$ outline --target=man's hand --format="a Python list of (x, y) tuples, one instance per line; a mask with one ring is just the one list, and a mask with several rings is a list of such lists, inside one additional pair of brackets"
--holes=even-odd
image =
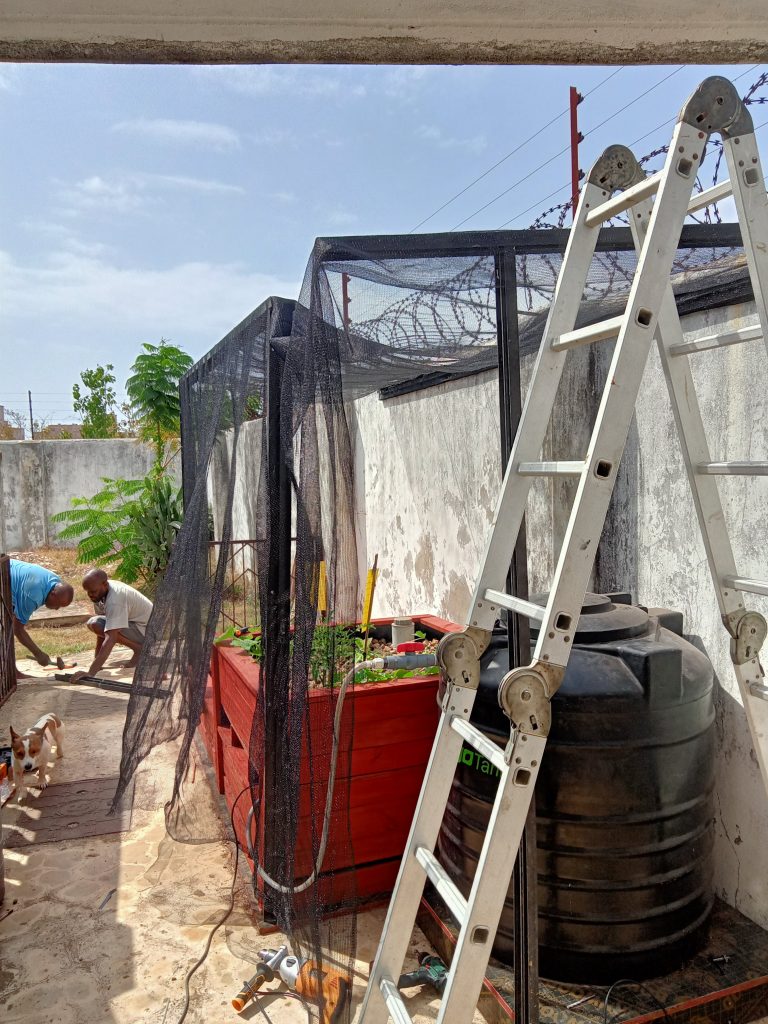
[(49, 666), (52, 662), (50, 656), (40, 649), (35, 656), (37, 663), (43, 667)]
[(74, 683), (86, 677), (88, 673), (84, 671), (77, 671), (71, 675), (69, 679), (70, 683)]

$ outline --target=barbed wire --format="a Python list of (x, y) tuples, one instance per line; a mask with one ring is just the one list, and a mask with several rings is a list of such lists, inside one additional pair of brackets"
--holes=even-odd
[[(569, 199), (540, 213), (530, 225), (533, 229), (562, 228), (572, 207), (571, 199)], [(768, 104), (768, 72), (762, 72), (744, 94), (742, 99), (746, 106)], [(702, 161), (703, 166), (711, 152), (717, 153), (712, 171), (712, 186), (718, 183), (720, 169), (724, 153), (722, 142), (718, 139), (710, 139), (709, 145)], [(704, 208), (703, 217), (705, 223), (722, 223), (722, 218), (716, 202)], [(657, 157), (666, 156), (670, 144), (664, 144), (639, 158), (640, 165), (644, 166)], [(696, 181), (697, 192), (704, 191), (705, 187), (699, 176)], [(626, 223), (626, 218), (614, 218), (613, 223)], [(558, 215), (554, 221), (548, 219), (554, 214)], [(697, 222), (700, 218), (693, 217)]]
[[(332, 273), (345, 271), (358, 280), (357, 312), (350, 336), (372, 362), (384, 358), (392, 370), (401, 358), (423, 360), (425, 369), (457, 370), (485, 357), (496, 338), (496, 285), (494, 259), (489, 255), (453, 258), (426, 266), (408, 264), (409, 269), (381, 264), (367, 272), (354, 263), (333, 267)], [(550, 304), (562, 262), (562, 255), (541, 253), (519, 255), (516, 260), (519, 316), (537, 316)], [(637, 261), (634, 251), (608, 251), (594, 254), (583, 298), (600, 300), (626, 292), (633, 278)], [(705, 249), (679, 249), (672, 267), (676, 273), (701, 271), (739, 251), (716, 243)], [(695, 183), (697, 193), (718, 182), (723, 155), (722, 142), (711, 138)], [(529, 227), (533, 229), (564, 228), (572, 207), (570, 198), (541, 211)], [(768, 71), (754, 81), (742, 98), (747, 106), (768, 104)], [(653, 162), (667, 155), (669, 144), (658, 146), (639, 158), (640, 165), (653, 173)], [(716, 202), (700, 211), (706, 224), (723, 222)], [(402, 290), (398, 298), (389, 302), (378, 288), (385, 284)], [(608, 223), (628, 224), (623, 214)], [(341, 319), (338, 308), (328, 317)], [(335, 291), (328, 282), (328, 293)]]

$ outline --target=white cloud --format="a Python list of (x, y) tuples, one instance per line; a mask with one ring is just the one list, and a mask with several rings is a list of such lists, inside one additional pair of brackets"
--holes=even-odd
[(223, 151), (230, 151), (240, 147), (240, 139), (237, 132), (223, 124), (190, 120), (158, 119), (139, 118), (117, 123), (112, 126), (113, 131), (180, 145), (196, 145)]
[(235, 66), (211, 66), (194, 69), (197, 76), (221, 87), (248, 96), (288, 95), (327, 97), (341, 95), (365, 95), (365, 87), (358, 83), (347, 85), (339, 74), (332, 69), (265, 65), (239, 65)]
[(121, 214), (135, 211), (146, 205), (147, 198), (139, 193), (134, 183), (129, 179), (109, 181), (98, 175), (93, 175), (61, 190), (61, 196), (66, 205), (64, 212), (69, 216), (84, 212), (94, 212), (98, 211)]
[(127, 214), (143, 210), (159, 202), (158, 193), (169, 190), (177, 191), (182, 190), (215, 195), (245, 195), (245, 189), (240, 186), (214, 180), (185, 176), (144, 173), (122, 175), (110, 181), (96, 174), (71, 185), (60, 186), (60, 197), (64, 204), (62, 212), (65, 216), (70, 217), (85, 213)]
[(247, 313), (271, 294), (298, 295), (299, 283), (259, 272), (240, 263), (188, 262), (164, 269), (119, 266), (105, 259), (66, 251), (58, 251), (43, 265), (25, 266), (15, 261), (10, 254), (0, 251), (0, 303), (5, 319), (17, 320), (29, 330), (35, 325), (58, 324), (57, 335), (66, 336), (67, 329), (108, 337), (117, 320), (121, 330), (153, 337), (163, 335), (182, 341), (185, 335), (209, 335), (213, 342)]
[(444, 134), (440, 128), (434, 125), (422, 125), (416, 131), (417, 137), (444, 149), (454, 149), (459, 148), (466, 149), (477, 154), (486, 148), (487, 142), (484, 135), (462, 138)]
[(420, 91), (421, 85), (432, 75), (433, 69), (429, 67), (419, 66), (412, 67), (398, 67), (390, 69), (385, 73), (381, 85), (381, 90), (387, 97), (408, 100), (413, 99), (416, 92)]
[(208, 179), (200, 179), (186, 176), (151, 174), (136, 176), (137, 183), (141, 186), (145, 185), (151, 187), (155, 184), (159, 187), (168, 187), (176, 189), (184, 189), (198, 192), (224, 194), (246, 194), (246, 190), (240, 186)]
[(270, 193), (269, 198), (274, 200), (277, 202), (285, 204), (291, 204), (297, 202), (297, 197), (294, 193), (287, 191), (277, 191), (279, 192)]
[(0, 66), (0, 91), (6, 91), (15, 93), (19, 91), (19, 82), (21, 74), (21, 65), (9, 63), (2, 63)]
[(358, 216), (351, 212), (340, 208), (336, 208), (325, 212), (322, 216), (322, 220), (330, 226), (340, 228), (354, 226), (359, 220)]

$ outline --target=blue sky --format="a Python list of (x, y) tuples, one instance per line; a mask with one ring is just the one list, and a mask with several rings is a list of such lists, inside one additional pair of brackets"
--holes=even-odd
[[(270, 293), (295, 298), (315, 236), (407, 232), (516, 147), (522, 147), (420, 228), (447, 231), (466, 219), (463, 228), (527, 227), (541, 210), (567, 197), (569, 174), (567, 116), (561, 116), (531, 143), (520, 144), (567, 109), (570, 84), (588, 96), (580, 106), (581, 166), (586, 170), (608, 143), (641, 140), (634, 149), (640, 156), (670, 138), (672, 120), (689, 93), (706, 74), (725, 73), (745, 91), (765, 67), (681, 67), (586, 67), (182, 67), (0, 64), (0, 225), (0, 405), (24, 409), (27, 389), (32, 389), (36, 412), (53, 420), (71, 419), (71, 389), (81, 369), (112, 362), (121, 386), (142, 342), (168, 338), (197, 358)], [(756, 125), (768, 120), (768, 108), (754, 107)], [(506, 189), (506, 195), (472, 215)], [(768, 128), (757, 136), (768, 143)]]

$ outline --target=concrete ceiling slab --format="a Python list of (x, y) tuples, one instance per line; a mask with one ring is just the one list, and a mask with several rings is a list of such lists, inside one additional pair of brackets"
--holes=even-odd
[(60, 61), (136, 63), (594, 63), (731, 63), (764, 61), (768, 53), (768, 21), (765, 0), (674, 0), (624, 0), (610, 5), (589, 0), (556, 0), (535, 4), (525, 0), (401, 0), (119, 0), (4, 0), (0, 14), (0, 59), (19, 61)]

